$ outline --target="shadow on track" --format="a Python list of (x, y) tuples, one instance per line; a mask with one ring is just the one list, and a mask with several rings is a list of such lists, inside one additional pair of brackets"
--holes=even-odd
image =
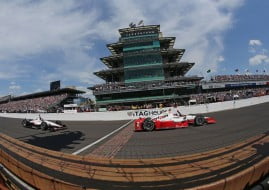
[[(257, 156), (258, 154), (261, 158), (262, 159), (263, 159), (269, 156), (269, 143), (267, 142), (263, 144), (261, 144), (253, 145), (253, 148), (255, 148), (257, 152)], [(269, 136), (269, 133), (268, 134)]]
[(76, 144), (80, 144), (80, 143), (76, 141), (83, 141), (85, 136), (82, 132), (78, 131), (64, 131), (54, 135), (40, 137), (38, 136), (32, 135), (31, 138), (24, 140), (23, 141), (30, 144), (44, 148), (56, 151), (60, 151), (63, 149), (74, 149)]

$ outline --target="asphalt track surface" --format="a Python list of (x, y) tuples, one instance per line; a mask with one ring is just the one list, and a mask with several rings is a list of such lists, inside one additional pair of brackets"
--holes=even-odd
[[(190, 154), (212, 150), (239, 142), (253, 136), (267, 132), (269, 128), (269, 103), (266, 103), (253, 106), (231, 110), (207, 114), (205, 116), (212, 116), (217, 120), (217, 124), (209, 125), (201, 127), (191, 127), (183, 129), (164, 130), (149, 132), (133, 132), (133, 123), (101, 142), (93, 146), (87, 150), (81, 153), (81, 155), (90, 155), (95, 153), (99, 156), (105, 156), (113, 158), (152, 158), (169, 157)], [(57, 151), (68, 153), (72, 153), (92, 143), (127, 123), (129, 121), (99, 121), (63, 122), (68, 126), (67, 130), (51, 132), (34, 129), (24, 128), (21, 125), (21, 119), (0, 118), (0, 132), (30, 144)], [(104, 154), (105, 151), (110, 151), (114, 154)], [(97, 151), (99, 149), (102, 151)], [(113, 151), (115, 149), (118, 151)]]

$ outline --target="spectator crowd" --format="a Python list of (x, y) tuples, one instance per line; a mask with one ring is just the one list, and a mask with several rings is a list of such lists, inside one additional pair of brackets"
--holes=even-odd
[(126, 106), (119, 105), (107, 106), (107, 111), (115, 111), (126, 110), (147, 109), (155, 108), (172, 107), (175, 103), (178, 105), (182, 105), (199, 104), (228, 101), (233, 100), (244, 99), (253, 97), (257, 97), (267, 95), (269, 95), (269, 88), (249, 88), (251, 89), (235, 90), (231, 90), (218, 92), (206, 93), (194, 94), (190, 95), (189, 101), (182, 101), (178, 102), (172, 101), (168, 101), (160, 103), (151, 103), (141, 104)]
[(196, 85), (199, 83), (197, 82), (174, 81), (157, 81), (155, 82), (150, 82), (152, 83), (146, 82), (141, 82), (126, 84), (118, 82), (110, 82), (105, 84), (99, 85), (94, 86), (94, 94), (98, 94), (103, 92), (107, 93), (108, 92), (120, 92), (124, 91), (141, 90), (147, 90), (159, 88), (170, 88), (181, 87), (191, 85)]
[(265, 80), (269, 80), (269, 75), (250, 75), (244, 74), (246, 75), (218, 75), (214, 77), (211, 78), (211, 81), (218, 82), (226, 82), (243, 81), (254, 81)]
[(253, 89), (236, 90), (232, 90), (220, 92), (206, 93), (197, 94), (193, 95), (190, 96), (190, 100), (196, 100), (192, 102), (196, 102), (198, 104), (209, 103), (216, 102), (220, 102), (232, 100), (243, 99), (247, 98), (256, 97), (267, 95), (269, 95), (269, 88), (251, 88)]
[(0, 112), (43, 112), (47, 112), (51, 106), (55, 106), (59, 103), (66, 98), (67, 98), (67, 94), (60, 94), (62, 95), (57, 95), (41, 97), (29, 99), (13, 101), (8, 101), (10, 102), (0, 104)]

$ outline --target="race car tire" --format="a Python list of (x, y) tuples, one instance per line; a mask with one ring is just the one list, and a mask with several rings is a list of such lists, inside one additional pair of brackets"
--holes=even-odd
[(22, 120), (22, 125), (23, 127), (27, 127), (28, 125), (28, 121), (25, 119)]
[(155, 127), (155, 125), (151, 118), (149, 117), (145, 119), (142, 126), (143, 126), (143, 129), (147, 131), (153, 131)]
[(195, 127), (196, 126), (203, 126), (205, 124), (205, 120), (204, 116), (200, 115), (197, 115), (194, 120)]
[(48, 126), (46, 122), (42, 122), (40, 126), (41, 129), (43, 130), (47, 130), (48, 128)]

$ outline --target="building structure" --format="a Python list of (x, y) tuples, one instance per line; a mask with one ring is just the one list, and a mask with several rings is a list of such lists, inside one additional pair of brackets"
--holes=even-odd
[(112, 54), (110, 56), (101, 58), (101, 60), (108, 68), (108, 69), (95, 72), (94, 74), (104, 80), (105, 84), (94, 85), (88, 89), (93, 90), (93, 95), (95, 95), (97, 107), (105, 107), (111, 105), (138, 105), (150, 103), (160, 103), (185, 101), (189, 98), (189, 94), (197, 91), (199, 81), (204, 77), (192, 76), (185, 76), (188, 71), (193, 67), (194, 63), (180, 61), (186, 49), (174, 49), (175, 37), (163, 37), (162, 32), (160, 32), (160, 25), (154, 25), (138, 26), (132, 25), (128, 28), (119, 29), (120, 37), (118, 42), (106, 45)]

